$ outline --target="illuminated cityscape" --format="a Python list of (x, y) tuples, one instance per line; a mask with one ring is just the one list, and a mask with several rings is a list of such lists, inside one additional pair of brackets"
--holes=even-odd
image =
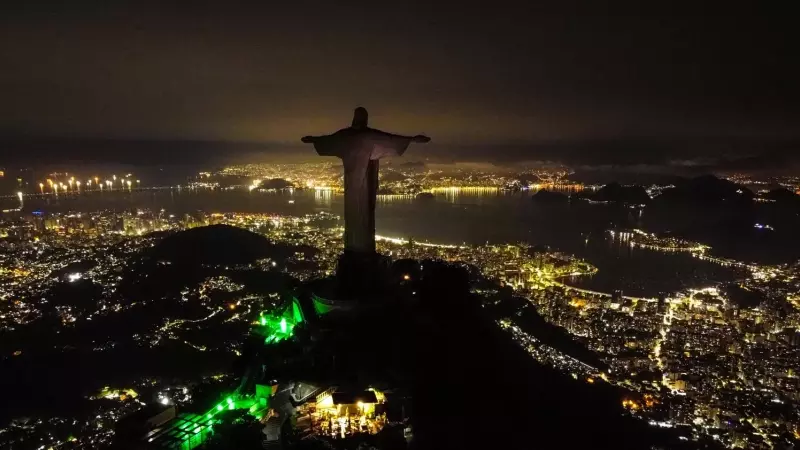
[[(534, 188), (555, 188), (563, 190), (579, 190), (583, 188), (582, 184), (566, 181), (570, 171), (564, 168), (515, 169), (509, 168), (504, 170), (476, 168), (468, 166), (462, 167), (435, 164), (429, 167), (423, 164), (390, 164), (383, 168), (380, 174), (380, 183), (379, 195), (414, 195), (424, 192), (453, 192), (483, 190), (516, 190)], [(198, 175), (198, 184), (205, 186), (252, 186), (254, 189), (271, 189), (287, 187), (298, 189), (309, 188), (319, 190), (343, 191), (343, 181), (341, 168), (331, 163), (297, 163), (295, 164), (252, 164), (229, 166), (217, 172), (206, 172)], [(271, 184), (264, 184), (269, 180), (273, 180)]]
[(136, 2), (135, 7), (117, 2), (6, 2), (0, 19), (0, 379), (0, 450), (420, 450), (437, 449), (792, 450), (800, 448), (800, 67), (796, 14), (778, 7), (670, 10), (652, 2), (597, 10), (597, 5), (445, 2), (308, 2)]
[[(297, 300), (282, 308), (282, 288), (253, 293), (243, 275), (252, 272), (286, 274), (297, 280), (312, 280), (332, 274), (342, 247), (340, 217), (324, 211), (298, 216), (263, 213), (211, 213), (175, 214), (165, 209), (52, 213), (18, 210), (7, 213), (0, 227), (3, 238), (0, 326), (4, 333), (33, 333), (44, 323), (56, 323), (56, 352), (107, 354), (132, 346), (157, 351), (207, 354), (218, 372), (178, 382), (148, 377), (113, 386), (97, 386), (86, 397), (92, 413), (79, 417), (15, 418), (0, 434), (6, 445), (27, 441), (56, 448), (70, 443), (93, 447), (112, 443), (115, 422), (132, 412), (155, 405), (173, 406), (192, 405), (195, 390), (232, 379), (224, 365), (243, 354), (242, 332), (260, 336), (266, 346), (290, 338), (294, 328), (305, 320)], [(488, 308), (497, 304), (502, 289), (511, 289), (514, 296), (526, 299), (516, 312), (499, 317), (495, 323), (538, 361), (586, 384), (610, 384), (621, 391), (620, 404), (627, 413), (653, 426), (675, 430), (686, 442), (709, 438), (733, 449), (775, 445), (786, 434), (798, 433), (800, 313), (800, 266), (796, 264), (763, 265), (717, 256), (711, 246), (677, 237), (664, 237), (637, 229), (612, 229), (601, 239), (664, 255), (681, 254), (737, 270), (736, 289), (763, 298), (753, 306), (731, 298), (741, 295), (720, 284), (663, 293), (654, 297), (628, 296), (619, 291), (603, 292), (580, 287), (573, 282), (599, 273), (590, 262), (563, 252), (538, 249), (526, 243), (443, 244), (377, 235), (378, 251), (394, 260), (438, 260), (461, 264), (474, 274), (471, 291), (484, 297)], [(150, 277), (141, 267), (141, 257), (172, 233), (214, 225), (227, 225), (257, 233), (277, 244), (306, 249), (278, 259), (267, 257), (199, 278), (194, 284), (150, 299), (131, 289), (129, 277)], [(348, 426), (365, 430), (383, 426), (386, 418), (359, 406), (342, 409), (325, 395), (298, 413), (310, 419), (308, 430), (335, 437), (349, 435)], [(248, 411), (257, 420), (268, 421), (269, 386), (256, 393), (234, 392), (204, 415), (176, 417), (201, 431), (188, 448), (206, 441), (213, 433), (219, 408)], [(79, 337), (95, 323), (114, 323), (117, 317), (133, 316), (166, 300), (191, 307), (191, 315), (176, 312), (129, 330), (126, 336), (103, 330), (93, 338)], [(578, 351), (539, 339), (526, 324), (526, 308), (532, 308), (588, 351)], [(317, 189), (310, 176), (336, 191), (337, 177), (324, 175), (331, 167), (300, 165), (287, 172), (260, 173), (264, 178), (279, 177)], [(48, 337), (36, 341), (2, 340), (3, 359), (15, 359), (46, 350)], [(419, 184), (445, 199), (452, 188), (434, 186), (423, 180)], [(495, 183), (504, 187), (508, 179), (501, 176)], [(257, 174), (249, 172), (236, 175), (248, 178)], [(327, 311), (321, 302), (316, 312)], [(73, 296), (90, 296), (88, 302)]]

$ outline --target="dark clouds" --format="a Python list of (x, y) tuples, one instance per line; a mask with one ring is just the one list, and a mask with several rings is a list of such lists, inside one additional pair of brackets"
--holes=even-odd
[(368, 106), (375, 126), (406, 133), (426, 132), (441, 142), (518, 142), (560, 139), (682, 138), (715, 136), (779, 138), (796, 137), (800, 108), (797, 52), (791, 16), (719, 9), (706, 16), (602, 11), (557, 14), (532, 7), (529, 2), (505, 3), (379, 2), (271, 1), (254, 8), (221, 1), (213, 8), (186, 1), (182, 7), (133, 3), (126, 7), (87, 7), (72, 1), (51, 10), (38, 5), (5, 11), (0, 18), (0, 103), (0, 130), (9, 133), (118, 137), (252, 141), (295, 141), (298, 136), (331, 131), (347, 124), (354, 105)]

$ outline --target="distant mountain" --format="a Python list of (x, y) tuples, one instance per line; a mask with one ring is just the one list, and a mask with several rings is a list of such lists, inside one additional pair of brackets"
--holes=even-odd
[(606, 185), (590, 197), (592, 200), (599, 201), (620, 203), (629, 204), (647, 204), (651, 200), (645, 189), (641, 186), (637, 185), (627, 186), (623, 186), (615, 182)]
[(745, 187), (728, 180), (718, 178), (712, 175), (706, 175), (690, 179), (678, 184), (673, 188), (666, 190), (654, 200), (660, 203), (673, 203), (702, 204), (726, 202), (742, 202), (749, 203), (754, 197), (754, 193)]
[(762, 197), (769, 200), (774, 200), (775, 202), (782, 203), (795, 204), (800, 203), (800, 196), (789, 190), (785, 188), (777, 188), (779, 189), (774, 189), (763, 195)]
[(273, 243), (263, 236), (243, 229), (226, 225), (212, 225), (182, 231), (165, 238), (151, 250), (148, 256), (155, 260), (161, 260), (168, 261), (174, 264), (191, 265), (226, 265), (247, 264), (263, 258), (284, 259), (297, 251), (296, 247)]
[[(754, 193), (742, 185), (710, 175), (700, 177), (684, 180), (655, 198), (643, 213), (642, 223), (648, 230), (659, 233), (667, 232), (710, 245), (718, 255), (767, 264), (778, 264), (795, 259), (800, 246), (792, 230), (797, 230), (798, 220), (796, 209), (784, 201), (763, 203), (754, 201)], [(774, 192), (764, 197), (776, 199), (791, 198), (791, 192)], [(767, 231), (754, 226), (768, 224), (776, 231)]]
[(267, 180), (262, 183), (261, 187), (267, 189), (282, 189), (294, 186), (292, 183), (282, 178), (275, 178)]
[(386, 183), (403, 181), (407, 179), (407, 176), (397, 171), (392, 170), (388, 169), (380, 172), (380, 178), (381, 182), (386, 182)]
[(563, 194), (546, 190), (541, 190), (532, 196), (532, 201), (536, 203), (543, 204), (565, 204), (569, 202), (569, 197)]

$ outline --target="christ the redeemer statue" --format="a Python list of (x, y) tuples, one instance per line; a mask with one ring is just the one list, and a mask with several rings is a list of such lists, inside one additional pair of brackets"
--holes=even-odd
[(313, 144), (318, 154), (322, 156), (335, 156), (341, 158), (344, 166), (345, 201), (345, 257), (349, 252), (353, 256), (372, 256), (375, 252), (375, 207), (378, 184), (379, 159), (387, 156), (402, 155), (411, 142), (426, 143), (431, 139), (423, 135), (411, 136), (396, 135), (367, 127), (368, 115), (366, 108), (360, 107), (355, 110), (352, 125), (330, 135), (320, 136), (307, 136), (302, 138), (302, 142)]

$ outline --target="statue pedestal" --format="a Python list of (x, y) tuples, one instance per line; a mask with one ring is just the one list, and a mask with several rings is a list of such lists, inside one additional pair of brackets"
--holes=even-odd
[(356, 252), (345, 250), (337, 261), (336, 278), (338, 284), (337, 295), (341, 297), (355, 300), (366, 299), (383, 293), (387, 284), (389, 270), (391, 259), (374, 252), (370, 253)]

